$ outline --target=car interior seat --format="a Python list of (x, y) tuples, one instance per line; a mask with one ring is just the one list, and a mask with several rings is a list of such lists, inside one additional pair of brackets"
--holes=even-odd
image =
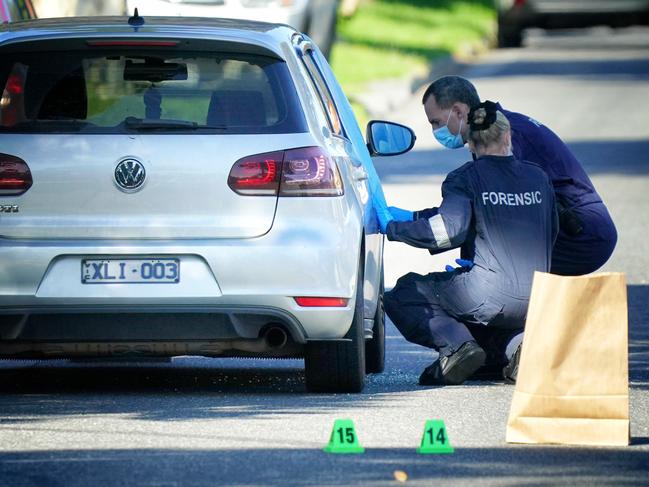
[(40, 104), (37, 118), (43, 120), (59, 120), (72, 119), (83, 120), (87, 118), (88, 103), (87, 98), (85, 78), (82, 69), (80, 68), (68, 73), (56, 82), (46, 93)]
[(266, 116), (263, 96), (261, 92), (250, 90), (220, 90), (213, 92), (209, 105), (206, 123), (209, 125), (232, 127), (262, 127), (266, 125)]

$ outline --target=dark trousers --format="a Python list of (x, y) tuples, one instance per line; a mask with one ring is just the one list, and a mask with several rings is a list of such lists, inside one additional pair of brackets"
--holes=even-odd
[(552, 254), (551, 273), (568, 276), (584, 275), (595, 271), (605, 264), (610, 257), (616, 245), (617, 237), (615, 226), (604, 204), (600, 203), (593, 203), (573, 210), (583, 226), (582, 231), (576, 235), (569, 235), (564, 229), (560, 229)]
[[(492, 284), (482, 281), (479, 276), (473, 278), (467, 273), (457, 271), (452, 273), (448, 272), (432, 273), (425, 276), (414, 273), (410, 273), (400, 278), (393, 289), (384, 295), (385, 311), (397, 328), (408, 341), (436, 350), (442, 355), (451, 355), (465, 342), (475, 340), (487, 353), (489, 363), (506, 363), (504, 352), (510, 338), (519, 333), (523, 329), (528, 300), (509, 297), (495, 291)], [(476, 300), (477, 295), (485, 297)]]

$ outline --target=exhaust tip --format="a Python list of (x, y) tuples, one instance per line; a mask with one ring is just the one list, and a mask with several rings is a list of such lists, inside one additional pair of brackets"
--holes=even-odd
[(266, 328), (263, 332), (263, 338), (268, 347), (272, 349), (276, 349), (283, 348), (287, 344), (288, 340), (288, 335), (284, 328), (280, 326), (273, 325)]

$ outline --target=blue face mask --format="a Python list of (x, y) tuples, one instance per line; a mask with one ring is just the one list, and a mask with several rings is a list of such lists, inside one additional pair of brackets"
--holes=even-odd
[(448, 128), (448, 122), (450, 119), (451, 111), (448, 118), (445, 126), (433, 130), (433, 134), (437, 141), (444, 146), (451, 149), (455, 149), (460, 148), (464, 146), (464, 142), (461, 133), (463, 119), (460, 119), (460, 123), (459, 127), (458, 134), (452, 134)]

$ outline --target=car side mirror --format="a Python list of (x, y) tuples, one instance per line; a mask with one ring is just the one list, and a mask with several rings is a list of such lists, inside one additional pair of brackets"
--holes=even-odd
[(391, 122), (376, 120), (371, 120), (367, 126), (367, 146), (371, 156), (392, 156), (402, 154), (409, 151), (415, 144), (416, 136), (413, 130), (403, 125)]

